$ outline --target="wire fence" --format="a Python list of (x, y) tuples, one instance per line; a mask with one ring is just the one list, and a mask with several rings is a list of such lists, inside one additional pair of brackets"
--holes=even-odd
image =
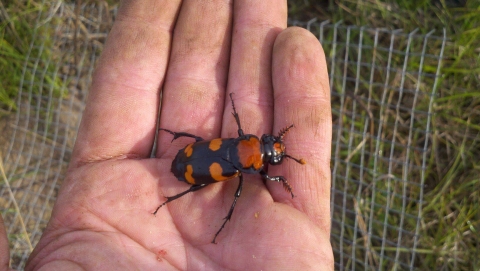
[[(433, 31), (426, 34), (364, 27), (348, 26), (338, 23), (309, 21), (290, 23), (305, 27), (318, 36), (324, 48), (329, 66), (333, 116), (332, 179), (331, 211), (332, 221), (331, 239), (335, 258), (335, 268), (339, 270), (415, 269), (419, 257), (415, 252), (418, 244), (426, 166), (430, 150), (430, 121), (446, 38), (445, 32), (437, 34)], [(18, 110), (0, 121), (3, 132), (0, 141), (3, 165), (8, 183), (2, 181), (0, 202), (10, 244), (11, 264), (14, 269), (23, 269), (32, 248), (38, 241), (47, 223), (70, 158), (95, 63), (103, 47), (104, 42), (115, 17), (116, 9), (99, 3), (77, 6), (59, 2), (46, 4), (35, 25), (35, 32), (25, 64), (17, 102)]]
[(333, 118), (332, 176), (331, 205), (332, 227), (331, 239), (334, 250), (336, 269), (375, 269), (415, 269), (416, 251), (418, 242), (424, 190), (425, 175), (430, 149), (432, 107), (440, 75), (440, 71), (446, 40), (445, 30), (440, 36), (435, 36), (433, 31), (423, 35), (415, 31), (405, 34), (400, 30), (373, 29), (367, 27), (345, 26), (340, 23), (332, 24), (327, 22), (317, 23), (311, 21), (305, 25), (312, 33), (317, 33), (326, 53), (329, 63)]

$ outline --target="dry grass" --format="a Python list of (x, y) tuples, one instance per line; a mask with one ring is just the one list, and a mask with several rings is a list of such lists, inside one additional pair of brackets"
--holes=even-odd
[[(18, 216), (21, 226), (21, 228), (23, 235), (23, 236), (29, 247), (31, 253), (32, 250), (33, 252), (33, 247), (27, 230), (24, 221), (22, 217), (22, 212), (21, 214), (20, 209), (12, 191), (9, 180), (8, 179), (5, 173), (5, 171), (3, 166), (3, 162), (0, 158), (0, 172), (4, 183), (7, 188), (10, 197), (13, 201), (14, 206), (17, 213), (21, 215)], [(0, 157), (3, 157), (1, 150), (0, 152)]]

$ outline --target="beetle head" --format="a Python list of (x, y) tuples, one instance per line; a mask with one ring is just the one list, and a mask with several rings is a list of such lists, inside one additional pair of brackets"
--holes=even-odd
[(283, 138), (288, 131), (293, 127), (293, 124), (288, 127), (280, 131), (278, 136), (269, 135), (265, 134), (263, 135), (261, 140), (263, 144), (264, 152), (264, 161), (270, 164), (274, 165), (278, 165), (282, 163), (284, 157), (292, 159), (298, 163), (302, 164), (306, 164), (305, 160), (301, 159), (297, 159), (291, 156), (286, 154), (285, 149), (285, 145), (283, 141)]

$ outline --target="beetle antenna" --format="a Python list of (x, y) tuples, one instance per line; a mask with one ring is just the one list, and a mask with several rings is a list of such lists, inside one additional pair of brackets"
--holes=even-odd
[(294, 124), (291, 125), (281, 130), (280, 131), (278, 137), (281, 139), (279, 140), (283, 140), (283, 138), (288, 131), (295, 126), (294, 125)]
[(303, 158), (299, 159), (297, 159), (289, 155), (285, 154), (284, 156), (293, 160), (300, 164), (305, 165), (306, 163), (306, 162)]

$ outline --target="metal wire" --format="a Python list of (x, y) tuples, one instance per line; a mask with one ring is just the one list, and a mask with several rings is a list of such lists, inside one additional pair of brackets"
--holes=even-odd
[[(87, 91), (95, 61), (99, 55), (108, 30), (112, 23), (111, 19), (113, 11), (106, 10), (106, 6), (100, 5), (81, 6), (79, 17), (80, 21), (76, 22), (75, 6), (65, 4), (62, 0), (54, 3), (44, 1), (45, 8), (38, 15), (30, 48), (27, 54), (17, 101), (18, 110), (7, 119), (2, 137), (8, 144), (0, 144), (3, 155), (2, 159), (15, 199), (8, 196), (7, 187), (2, 183), (0, 190), (2, 197), (1, 206), (7, 232), (9, 238), (12, 268), (22, 270), (30, 253), (26, 238), (30, 239), (34, 245), (37, 243), (48, 221), (61, 181), (64, 177), (84, 106)], [(26, 223), (27, 233), (21, 232), (20, 219)], [(20, 213), (13, 210), (13, 199), (17, 202), (20, 208)], [(49, 38), (41, 37), (48, 32)]]
[[(405, 34), (401, 31), (344, 25), (340, 22), (335, 23), (311, 21), (289, 23), (302, 26), (318, 36), (326, 54), (329, 68), (334, 128), (333, 132), (331, 209), (332, 225), (331, 241), (334, 251), (336, 270), (391, 269), (415, 269), (417, 247), (423, 199), (423, 188), (430, 145), (432, 108), (438, 82), (445, 43), (447, 39), (445, 31), (438, 36), (432, 31), (423, 35), (417, 30)], [(59, 1), (55, 3), (44, 2), (48, 9), (38, 16), (35, 32), (25, 64), (17, 102), (18, 110), (6, 123), (4, 133), (7, 143), (2, 148), (4, 166), (15, 198), (20, 207), (21, 213), (13, 211), (13, 201), (5, 185), (1, 185), (2, 209), (10, 242), (11, 260), (13, 269), (23, 269), (30, 252), (19, 222), (22, 217), (27, 228), (27, 234), (33, 244), (37, 243), (47, 223), (61, 182), (64, 177), (81, 117), (94, 66), (117, 11), (100, 4), (76, 6)], [(41, 39), (44, 33), (51, 35), (48, 39)]]
[[(324, 23), (317, 26), (321, 42), (328, 57), (330, 68), (330, 83), (332, 88), (334, 123), (332, 186), (332, 244), (334, 248), (336, 268), (340, 270), (371, 269), (415, 269), (415, 250), (417, 246), (427, 157), (429, 152), (430, 124), (432, 110), (446, 38), (445, 30), (441, 36), (435, 36), (433, 31), (420, 35), (417, 30), (407, 33), (398, 30), (372, 29), (367, 27), (343, 26), (340, 22), (333, 25)], [(428, 101), (428, 108), (417, 108), (419, 100)], [(365, 39), (374, 46), (364, 46)], [(415, 161), (419, 156), (422, 161)]]
[(434, 30), (422, 35), (418, 29), (407, 34), (402, 31), (344, 25), (340, 22), (311, 22), (293, 22), (317, 34), (328, 59), (334, 121), (332, 159), (332, 190), (331, 203), (332, 229), (331, 238), (335, 259), (335, 266), (337, 270), (394, 269), (415, 269), (415, 265), (423, 200), (423, 189), (430, 145), (430, 126), (433, 102), (435, 97), (445, 45), (447, 39), (445, 30), (437, 37)]

